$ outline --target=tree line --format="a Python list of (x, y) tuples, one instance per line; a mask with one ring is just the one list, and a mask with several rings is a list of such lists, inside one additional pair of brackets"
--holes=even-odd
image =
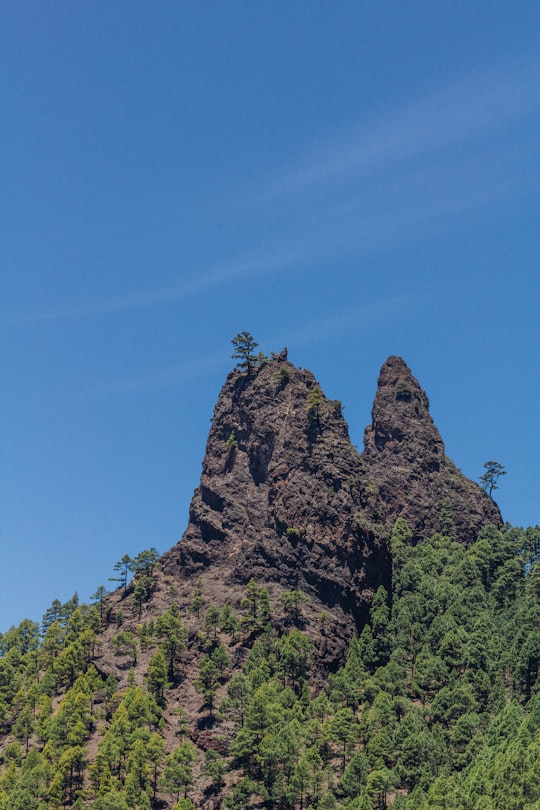
[[(192, 810), (210, 799), (216, 807), (240, 810), (253, 806), (286, 810), (382, 810), (386, 809), (540, 810), (540, 790), (540, 529), (486, 528), (468, 549), (457, 541), (451, 514), (446, 514), (443, 533), (416, 545), (406, 522), (399, 518), (391, 535), (392, 583), (374, 594), (368, 623), (351, 641), (343, 667), (323, 679), (313, 666), (326, 629), (322, 615), (319, 638), (305, 633), (303, 617), (306, 595), (293, 589), (272, 600), (264, 583), (249, 580), (240, 604), (215, 604), (206, 596), (202, 579), (193, 583), (189, 606), (181, 613), (171, 593), (169, 608), (140, 619), (135, 591), (138, 579), (156, 575), (157, 559), (145, 553), (134, 566), (123, 557), (116, 570), (121, 590), (116, 603), (129, 607), (129, 623), (110, 610), (113, 598), (98, 589), (90, 605), (81, 604), (76, 595), (65, 604), (55, 600), (39, 624), (28, 620), (0, 635), (0, 810), (146, 810), (159, 807)], [(125, 675), (122, 684), (100, 666), (106, 629), (109, 652)], [(212, 746), (199, 744), (198, 727), (210, 734)], [(191, 694), (189, 703), (178, 702), (180, 694)], [(126, 574), (135, 573), (134, 586), (128, 585)]]

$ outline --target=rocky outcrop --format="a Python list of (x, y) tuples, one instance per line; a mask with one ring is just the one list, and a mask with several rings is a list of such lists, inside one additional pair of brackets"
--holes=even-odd
[(459, 537), (470, 543), (484, 524), (502, 522), (497, 508), (478, 486), (466, 479), (445, 455), (443, 442), (430, 416), (428, 399), (402, 359), (391, 356), (382, 367), (371, 425), (366, 429), (364, 454), (359, 455), (351, 443), (339, 402), (326, 399), (313, 375), (288, 363), (285, 352), (250, 372), (235, 370), (229, 375), (216, 404), (205, 455), (200, 485), (192, 499), (188, 527), (180, 543), (164, 556), (164, 572), (183, 582), (201, 577), (216, 603), (240, 601), (250, 577), (266, 585), (275, 604), (283, 591), (300, 590), (309, 598), (303, 609), (307, 630), (320, 637), (320, 613), (325, 612), (328, 630), (324, 653), (327, 660), (338, 659), (353, 632), (363, 625), (376, 588), (390, 583), (389, 536), (396, 517), (406, 518), (418, 541), (440, 529), (441, 510), (447, 523), (451, 513)]
[(295, 368), (280, 355), (250, 374), (236, 370), (229, 375), (217, 402), (206, 449), (200, 486), (191, 503), (189, 525), (181, 542), (165, 556), (166, 571), (179, 577), (203, 575), (204, 580), (218, 571), (213, 587), (223, 588), (229, 596), (252, 577), (268, 586), (274, 599), (284, 590), (300, 590), (310, 598), (303, 609), (308, 623), (317, 621), (323, 608), (333, 629), (333, 643), (340, 649), (356, 627), (364, 621), (375, 589), (387, 580), (388, 554), (378, 513), (380, 503), (367, 477), (363, 462), (351, 443), (339, 402), (326, 399), (312, 373)]
[(473, 542), (481, 528), (487, 524), (502, 525), (501, 517), (497, 506), (478, 485), (465, 477), (445, 454), (443, 441), (430, 415), (428, 398), (404, 361), (393, 355), (382, 366), (372, 412), (372, 423), (365, 430), (365, 449), (362, 456), (384, 504), (387, 526), (393, 525), (398, 516), (405, 518), (418, 541), (438, 531), (448, 530), (448, 523), (453, 520), (456, 536), (464, 543)]

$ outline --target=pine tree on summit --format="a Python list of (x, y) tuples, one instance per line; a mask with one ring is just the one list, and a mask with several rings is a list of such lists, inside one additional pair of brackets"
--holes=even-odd
[(243, 331), (232, 338), (232, 343), (235, 350), (232, 355), (232, 359), (237, 360), (237, 367), (242, 371), (246, 370), (249, 375), (259, 359), (253, 352), (258, 345), (248, 331)]

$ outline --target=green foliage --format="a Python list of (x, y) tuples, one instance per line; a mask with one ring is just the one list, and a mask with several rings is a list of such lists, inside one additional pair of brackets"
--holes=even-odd
[(215, 605), (210, 605), (206, 612), (204, 623), (206, 632), (210, 633), (214, 639), (216, 639), (220, 622), (221, 613), (219, 608)]
[(456, 540), (456, 531), (454, 521), (454, 516), (452, 504), (449, 498), (446, 498), (442, 504), (439, 513), (439, 533), (453, 540)]
[(246, 589), (246, 594), (241, 603), (242, 608), (246, 611), (246, 615), (242, 618), (242, 624), (246, 631), (253, 632), (259, 632), (268, 626), (271, 615), (271, 609), (268, 591), (265, 587), (259, 587), (253, 578), (248, 583)]
[(307, 404), (306, 408), (309, 418), (318, 423), (320, 416), (320, 410), (323, 403), (324, 399), (321, 389), (316, 385), (309, 393), (307, 396)]
[(254, 340), (251, 334), (246, 331), (242, 331), (235, 336), (232, 340), (234, 351), (231, 358), (237, 361), (237, 368), (250, 374), (261, 358), (253, 354), (254, 351), (258, 345)]
[(150, 600), (155, 588), (155, 583), (153, 577), (146, 574), (143, 574), (138, 577), (134, 587), (133, 598), (134, 603), (138, 609), (139, 617), (141, 616), (143, 603), (147, 602)]
[(125, 592), (127, 588), (128, 577), (133, 568), (134, 561), (132, 559), (127, 553), (114, 565), (114, 571), (119, 573), (117, 577), (109, 577), (110, 582), (111, 581), (119, 582)]
[(220, 670), (210, 655), (205, 655), (202, 659), (199, 668), (198, 676), (195, 682), (195, 689), (202, 694), (204, 701), (204, 707), (208, 709), (211, 716), (213, 714), (215, 697), (220, 679)]
[(180, 798), (180, 793), (184, 791), (184, 798), (187, 798), (188, 790), (193, 781), (193, 766), (197, 756), (197, 748), (189, 741), (184, 741), (167, 757), (161, 779), (161, 788), (166, 792), (174, 796), (177, 803)]
[(99, 605), (99, 609), (100, 621), (103, 622), (105, 609), (109, 592), (103, 585), (100, 585), (95, 592), (90, 598), (92, 600), (92, 604), (96, 604)]
[(155, 623), (155, 630), (156, 636), (162, 640), (161, 646), (167, 661), (167, 670), (169, 679), (174, 682), (176, 678), (176, 669), (180, 654), (186, 649), (186, 644), (187, 630), (174, 604), (169, 610), (159, 616)]
[(280, 601), (282, 604), (286, 615), (290, 622), (300, 627), (302, 620), (302, 612), (301, 607), (307, 600), (306, 594), (298, 590), (284, 591), (280, 597)]
[(225, 806), (230, 810), (243, 810), (250, 806), (250, 800), (252, 795), (255, 791), (255, 786), (251, 779), (245, 778), (242, 779), (234, 786), (229, 795), (225, 800)]
[[(401, 788), (395, 806), (437, 808), (439, 795), (447, 795), (450, 806), (477, 807), (466, 802), (484, 762), (491, 763), (493, 743), (514, 737), (529, 715), (522, 709), (512, 725), (501, 720), (501, 731), (496, 731), (499, 713), (504, 707), (509, 674), (515, 673), (515, 693), (532, 706), (540, 645), (535, 641), (540, 597), (536, 564), (524, 562), (537, 554), (537, 540), (521, 530), (485, 530), (469, 550), (454, 541), (450, 518), (440, 534), (416, 546), (404, 521), (397, 522), (392, 539), (394, 581), (392, 594), (381, 588), (374, 595), (368, 624), (358, 640), (352, 640), (346, 665), (329, 679), (328, 692), (306, 702), (304, 687), (309, 673), (309, 645), (296, 630), (270, 643), (256, 640), (246, 663), (246, 676), (234, 680), (222, 709), (228, 717), (234, 711), (237, 733), (231, 750), (234, 766), (243, 768), (248, 780), (236, 794), (230, 793), (227, 802), (234, 807), (255, 793), (263, 800), (284, 807), (370, 807), (383, 806), (392, 788)], [(482, 795), (492, 795), (489, 806), (519, 807), (530, 794), (536, 802), (536, 774), (525, 766), (526, 779), (516, 781), (507, 762), (505, 778), (483, 773)], [(255, 616), (258, 609), (258, 590), (252, 582), (245, 607)], [(534, 755), (522, 746), (514, 759), (533, 763)], [(511, 792), (500, 787), (515, 781)]]
[(395, 397), (397, 401), (411, 401), (414, 392), (411, 383), (408, 381), (401, 378), (397, 380), (395, 388)]
[(294, 628), (287, 634), (278, 639), (275, 646), (277, 661), (277, 667), (283, 686), (289, 686), (299, 695), (306, 680), (311, 665), (312, 649), (312, 644), (306, 636)]
[[(402, 810), (457, 808), (464, 810), (540, 808), (540, 707), (540, 528), (486, 528), (469, 548), (456, 541), (452, 510), (442, 503), (438, 534), (417, 544), (403, 519), (396, 522), (391, 538), (392, 582), (374, 592), (365, 627), (351, 641), (344, 665), (325, 679), (317, 667), (320, 647), (331, 640), (328, 628), (312, 647), (315, 624), (305, 625), (311, 636), (301, 632), (303, 593), (289, 590), (281, 600), (290, 628), (284, 634), (282, 610), (273, 625), (269, 591), (253, 579), (247, 585), (241, 608), (243, 635), (232, 605), (206, 607), (203, 644), (198, 640), (201, 582), (195, 587), (188, 633), (176, 606), (135, 628), (133, 607), (126, 599), (124, 626), (105, 629), (122, 681), (98, 672), (108, 605), (122, 597), (97, 589), (92, 607), (80, 604), (76, 595), (66, 603), (55, 600), (44, 616), (42, 636), (37, 625), (28, 620), (0, 635), (0, 810), (147, 810), (162, 803), (184, 809), (203, 806), (208, 799), (229, 809), (262, 806), (285, 809), (376, 810), (390, 804)], [(197, 715), (186, 713), (182, 699), (194, 685), (202, 699)], [(135, 583), (152, 574), (152, 560), (135, 574)], [(205, 754), (194, 745), (198, 726), (202, 730)], [(205, 745), (208, 739), (230, 754), (221, 755)], [(191, 683), (184, 679), (185, 671), (198, 673)]]
[(114, 570), (119, 575), (115, 577), (109, 577), (110, 581), (120, 582), (125, 594), (127, 588), (129, 575), (140, 576), (144, 585), (139, 586), (136, 602), (140, 605), (140, 603), (149, 599), (154, 587), (154, 584), (152, 575), (155, 569), (159, 564), (159, 553), (153, 546), (151, 549), (140, 551), (133, 560), (127, 553), (114, 565)]
[(159, 703), (162, 703), (164, 699), (164, 692), (168, 685), (168, 672), (167, 663), (163, 651), (160, 649), (153, 655), (148, 664), (147, 677), (148, 688), (150, 693), (154, 696)]
[(197, 810), (196, 806), (190, 799), (186, 798), (182, 798), (173, 806), (173, 810)]
[(192, 602), (190, 606), (190, 612), (195, 614), (199, 618), (200, 610), (203, 604), (202, 591), (202, 578), (198, 576), (195, 586)]
[(156, 548), (152, 547), (152, 548), (139, 552), (132, 563), (131, 569), (134, 575), (143, 574), (147, 576), (151, 576), (155, 569), (155, 568), (159, 566), (160, 556)]
[(231, 665), (231, 663), (225, 647), (223, 644), (220, 643), (215, 645), (210, 654), (210, 657), (212, 661), (216, 666), (219, 672), (221, 678), (223, 678), (225, 671), (229, 669)]
[(291, 374), (289, 369), (286, 365), (281, 365), (275, 373), (274, 378), (278, 389), (282, 389), (286, 386), (290, 379)]
[(220, 614), (220, 630), (224, 633), (231, 635), (232, 642), (236, 643), (240, 623), (229, 603), (225, 603)]
[(113, 637), (111, 642), (116, 656), (129, 656), (132, 661), (132, 666), (137, 665), (137, 656), (138, 640), (135, 635), (127, 631), (123, 631)]
[(233, 676), (228, 685), (227, 692), (228, 694), (221, 704), (220, 711), (229, 717), (233, 719), (237, 728), (242, 728), (244, 725), (247, 707), (252, 693), (252, 688), (250, 680), (242, 672)]
[(485, 471), (479, 480), (482, 486), (489, 496), (492, 497), (492, 491), (498, 488), (498, 481), (501, 476), (506, 475), (506, 471), (500, 463), (496, 461), (487, 461), (484, 465), (484, 469)]
[(224, 758), (217, 752), (212, 749), (208, 749), (205, 756), (205, 762), (201, 772), (205, 776), (210, 777), (212, 786), (218, 791), (223, 787), (225, 770)]

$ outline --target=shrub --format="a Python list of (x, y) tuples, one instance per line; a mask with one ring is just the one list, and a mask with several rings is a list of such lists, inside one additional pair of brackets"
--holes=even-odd
[(396, 386), (396, 391), (395, 395), (397, 401), (411, 401), (413, 394), (413, 389), (410, 383), (402, 379), (398, 379)]

